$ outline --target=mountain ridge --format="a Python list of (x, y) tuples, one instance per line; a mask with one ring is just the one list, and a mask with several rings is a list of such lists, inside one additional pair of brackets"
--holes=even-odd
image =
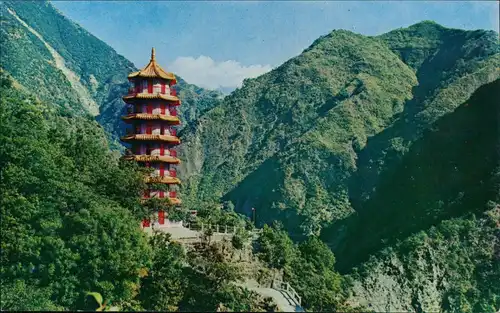
[[(394, 55), (394, 62), (407, 72), (407, 78), (398, 79), (392, 84), (383, 85), (385, 89), (401, 97), (401, 92), (397, 90), (402, 82), (411, 82), (410, 89), (402, 98), (394, 98), (392, 105), (383, 100), (373, 108), (377, 114), (357, 124), (359, 117), (369, 107), (356, 104), (371, 97), (376, 99), (375, 93), (381, 89), (371, 78), (380, 75), (381, 68), (374, 68), (367, 57), (376, 55), (371, 50), (357, 57), (354, 51), (348, 51), (349, 44), (341, 38), (362, 38), (373, 45), (385, 46), (387, 41), (391, 40), (390, 35), (366, 38), (348, 31), (334, 31), (316, 41), (299, 56), (288, 61), (276, 69), (255, 79), (245, 80), (243, 86), (225, 98), (223, 103), (205, 115), (205, 119), (200, 120), (198, 130), (200, 137), (196, 139), (196, 130), (184, 134), (185, 142), (183, 155), (187, 156), (182, 169), (184, 177), (189, 178), (186, 187), (187, 197), (194, 195), (204, 197), (204, 192), (199, 190), (199, 184), (210, 184), (211, 193), (228, 200), (233, 200), (241, 212), (249, 212), (250, 207), (259, 203), (245, 201), (246, 194), (256, 188), (264, 188), (251, 179), (241, 192), (222, 186), (220, 181), (224, 181), (223, 185), (230, 186), (244, 181), (245, 173), (259, 164), (265, 164), (261, 175), (253, 173), (261, 180), (269, 174), (269, 181), (276, 174), (276, 182), (270, 185), (269, 189), (275, 189), (284, 180), (288, 180), (292, 189), (281, 198), (296, 199), (290, 194), (309, 189), (306, 193), (325, 193), (324, 178), (319, 187), (309, 188), (291, 177), (296, 170), (289, 163), (287, 171), (278, 173), (271, 168), (283, 168), (283, 160), (290, 159), (290, 163), (300, 164), (306, 157), (308, 151), (302, 151), (302, 157), (283, 156), (284, 146), (294, 143), (300, 151), (300, 145), (315, 149), (319, 147), (324, 151), (345, 151), (331, 160), (342, 166), (346, 166), (356, 170), (359, 163), (357, 159), (360, 155), (357, 151), (364, 151), (368, 136), (371, 140), (377, 129), (380, 134), (398, 120), (400, 125), (415, 114), (420, 114), (422, 122), (420, 128), (425, 129), (433, 124), (432, 116), (439, 117), (465, 101), (471, 93), (483, 83), (487, 83), (499, 76), (493, 69), (498, 59), (498, 53), (494, 50), (479, 55), (478, 60), (468, 69), (469, 73), (457, 80), (446, 89), (440, 88), (437, 96), (425, 96), (428, 92), (422, 94), (423, 100), (415, 99), (413, 93), (427, 83), (421, 79), (417, 86), (417, 72), (403, 62), (400, 54), (390, 52), (389, 48), (382, 59), (387, 55)], [(343, 127), (344, 131), (325, 132), (332, 124), (324, 119), (323, 114), (331, 114), (339, 109), (340, 120), (350, 120), (350, 126)], [(232, 130), (232, 135), (223, 134), (222, 122), (220, 116), (227, 115), (230, 109), (232, 114), (244, 114), (244, 118), (237, 117), (239, 130)], [(353, 195), (343, 187), (337, 193), (336, 207), (351, 206), (349, 202), (356, 197), (363, 201), (362, 190)], [(419, 136), (405, 139), (392, 135), (388, 143), (382, 143), (400, 152)], [(342, 63), (347, 55), (352, 63), (349, 68), (360, 77), (344, 78)], [(291, 204), (281, 203), (275, 199), (260, 204), (269, 212), (269, 207), (274, 205), (280, 211)], [(235, 156), (237, 150), (240, 155), (237, 162), (246, 162), (241, 171), (237, 169), (240, 165), (231, 160), (232, 167), (223, 165)], [(196, 142), (198, 147), (205, 142), (202, 159), (196, 159), (199, 153), (189, 147)], [(211, 139), (214, 135), (228, 137), (230, 149), (224, 147), (223, 140), (215, 142)], [(308, 133), (304, 125), (311, 125), (312, 120), (319, 131)], [(295, 207), (303, 207), (307, 199), (303, 197), (296, 200)], [(397, 130), (412, 133), (416, 126), (410, 125)], [(323, 110), (320, 114), (309, 113), (321, 103)], [(276, 87), (272, 84), (289, 84), (286, 91), (281, 87)], [(410, 29), (427, 27), (429, 23), (421, 23)], [(287, 130), (286, 123), (294, 123), (294, 129)], [(205, 137), (203, 133), (206, 128), (214, 131)], [(256, 146), (255, 141), (266, 142), (268, 146), (264, 145)], [(343, 102), (347, 104), (342, 111), (338, 105)], [(301, 110), (297, 109), (298, 105), (297, 101), (303, 101)], [(459, 31), (467, 36), (475, 32)], [(236, 109), (244, 106), (242, 113), (237, 113)], [(204, 165), (208, 158), (214, 158), (209, 164)], [(449, 97), (453, 92), (457, 95), (456, 99)], [(270, 137), (268, 141), (262, 140), (263, 136)], [(267, 163), (254, 163), (268, 159)], [(318, 65), (308, 66), (317, 60)], [(468, 54), (464, 51), (458, 59)], [(482, 50), (489, 50), (491, 43)], [(340, 169), (340, 176), (347, 172)], [(440, 27), (441, 31), (448, 31), (445, 27)], [(380, 148), (377, 153), (383, 152), (385, 148)], [(345, 213), (353, 210), (346, 207)], [(285, 104), (287, 98), (292, 104)], [(416, 111), (410, 115), (407, 110)], [(272, 198), (272, 192), (265, 196)], [(284, 81), (284, 77), (290, 77), (288, 81)], [(301, 83), (293, 83), (293, 78)], [(276, 157), (272, 155), (281, 151)], [(374, 116), (383, 117), (377, 120)], [(353, 135), (348, 134), (349, 128)], [(337, 78), (328, 80), (332, 76)], [(274, 219), (270, 217), (263, 220)]]

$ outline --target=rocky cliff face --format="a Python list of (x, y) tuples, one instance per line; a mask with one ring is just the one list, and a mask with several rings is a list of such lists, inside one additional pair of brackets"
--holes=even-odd
[(498, 307), (500, 290), (495, 282), (500, 276), (500, 205), (500, 155), (499, 146), (500, 108), (498, 104), (500, 84), (498, 80), (480, 88), (465, 102), (454, 111), (441, 119), (417, 141), (412, 146), (393, 173), (382, 175), (380, 185), (374, 197), (367, 202), (363, 209), (347, 228), (345, 244), (336, 248), (340, 262), (339, 267), (350, 268), (354, 265), (360, 266), (355, 272), (354, 298), (378, 311), (426, 311), (494, 312)]

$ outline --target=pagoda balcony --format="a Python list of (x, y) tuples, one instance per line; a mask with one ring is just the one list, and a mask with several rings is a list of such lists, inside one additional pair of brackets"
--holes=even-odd
[(171, 115), (158, 114), (138, 113), (130, 113), (129, 111), (129, 114), (121, 117), (126, 123), (129, 123), (135, 120), (156, 120), (169, 122), (174, 125), (176, 125), (180, 124), (180, 120), (175, 109), (172, 113), (172, 109), (170, 112)]
[(127, 135), (120, 138), (121, 140), (125, 142), (144, 141), (158, 141), (165, 142), (173, 144), (178, 144), (180, 143), (180, 139), (178, 137), (170, 135), (147, 134), (140, 134), (128, 133)]
[(174, 205), (179, 205), (183, 202), (178, 198), (173, 198), (171, 197), (167, 198), (149, 197), (145, 197), (141, 198), (141, 200), (142, 204), (143, 203), (152, 198), (165, 199), (169, 199), (170, 203)]
[(144, 89), (140, 87), (136, 88), (137, 87), (130, 87), (128, 90), (128, 95), (133, 95), (141, 93), (153, 93), (158, 93), (166, 95), (177, 96), (177, 92), (175, 89), (171, 88), (169, 88), (169, 92), (168, 94), (166, 88), (164, 92), (156, 90), (153, 89), (151, 92), (147, 89)]
[(123, 157), (124, 159), (129, 160), (134, 160), (138, 162), (162, 162), (174, 164), (178, 164), (182, 162), (175, 156), (169, 155), (151, 154), (153, 155), (128, 155)]
[(177, 177), (167, 176), (149, 176), (145, 178), (145, 182), (148, 183), (156, 183), (175, 184), (180, 184), (181, 182)]

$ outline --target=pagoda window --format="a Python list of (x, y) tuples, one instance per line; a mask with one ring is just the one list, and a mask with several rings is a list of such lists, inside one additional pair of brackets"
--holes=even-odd
[(159, 168), (160, 176), (164, 176), (165, 174), (164, 172), (165, 168), (164, 163), (160, 163)]
[(156, 80), (153, 80), (153, 92), (155, 93), (159, 93), (161, 90), (161, 85), (159, 80), (158, 79), (154, 79)]
[(141, 82), (140, 80), (136, 80), (135, 83), (135, 91), (136, 93), (140, 93), (141, 91)]
[(164, 198), (165, 196), (165, 192), (162, 190), (160, 190), (159, 193), (159, 198)]
[(147, 80), (147, 85), (148, 93), (153, 93), (153, 81), (151, 80)]
[(142, 83), (142, 88), (141, 93), (145, 92), (143, 91), (146, 90), (148, 87), (148, 82), (147, 80), (143, 80)]
[(161, 114), (165, 115), (166, 107), (167, 106), (163, 103), (160, 105), (161, 109)]
[(160, 144), (160, 155), (162, 156), (166, 155), (165, 154), (164, 144)]
[(161, 93), (164, 94), (166, 93), (166, 85), (164, 81), (162, 81), (161, 84)]
[(153, 108), (152, 104), (148, 104), (146, 108), (147, 114), (152, 114), (153, 112)]
[(152, 126), (149, 122), (146, 126), (146, 134), (152, 134)]
[(164, 224), (165, 220), (165, 212), (163, 211), (159, 211), (158, 214), (158, 220), (159, 224)]
[(157, 135), (161, 135), (162, 127), (161, 125), (156, 124), (154, 125), (153, 134)]
[(150, 220), (148, 219), (144, 219), (142, 223), (143, 227), (149, 227), (150, 225)]

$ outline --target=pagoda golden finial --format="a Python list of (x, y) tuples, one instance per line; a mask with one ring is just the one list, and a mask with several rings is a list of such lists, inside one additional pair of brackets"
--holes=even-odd
[(152, 47), (151, 57), (151, 61), (155, 61), (155, 49), (156, 48)]

